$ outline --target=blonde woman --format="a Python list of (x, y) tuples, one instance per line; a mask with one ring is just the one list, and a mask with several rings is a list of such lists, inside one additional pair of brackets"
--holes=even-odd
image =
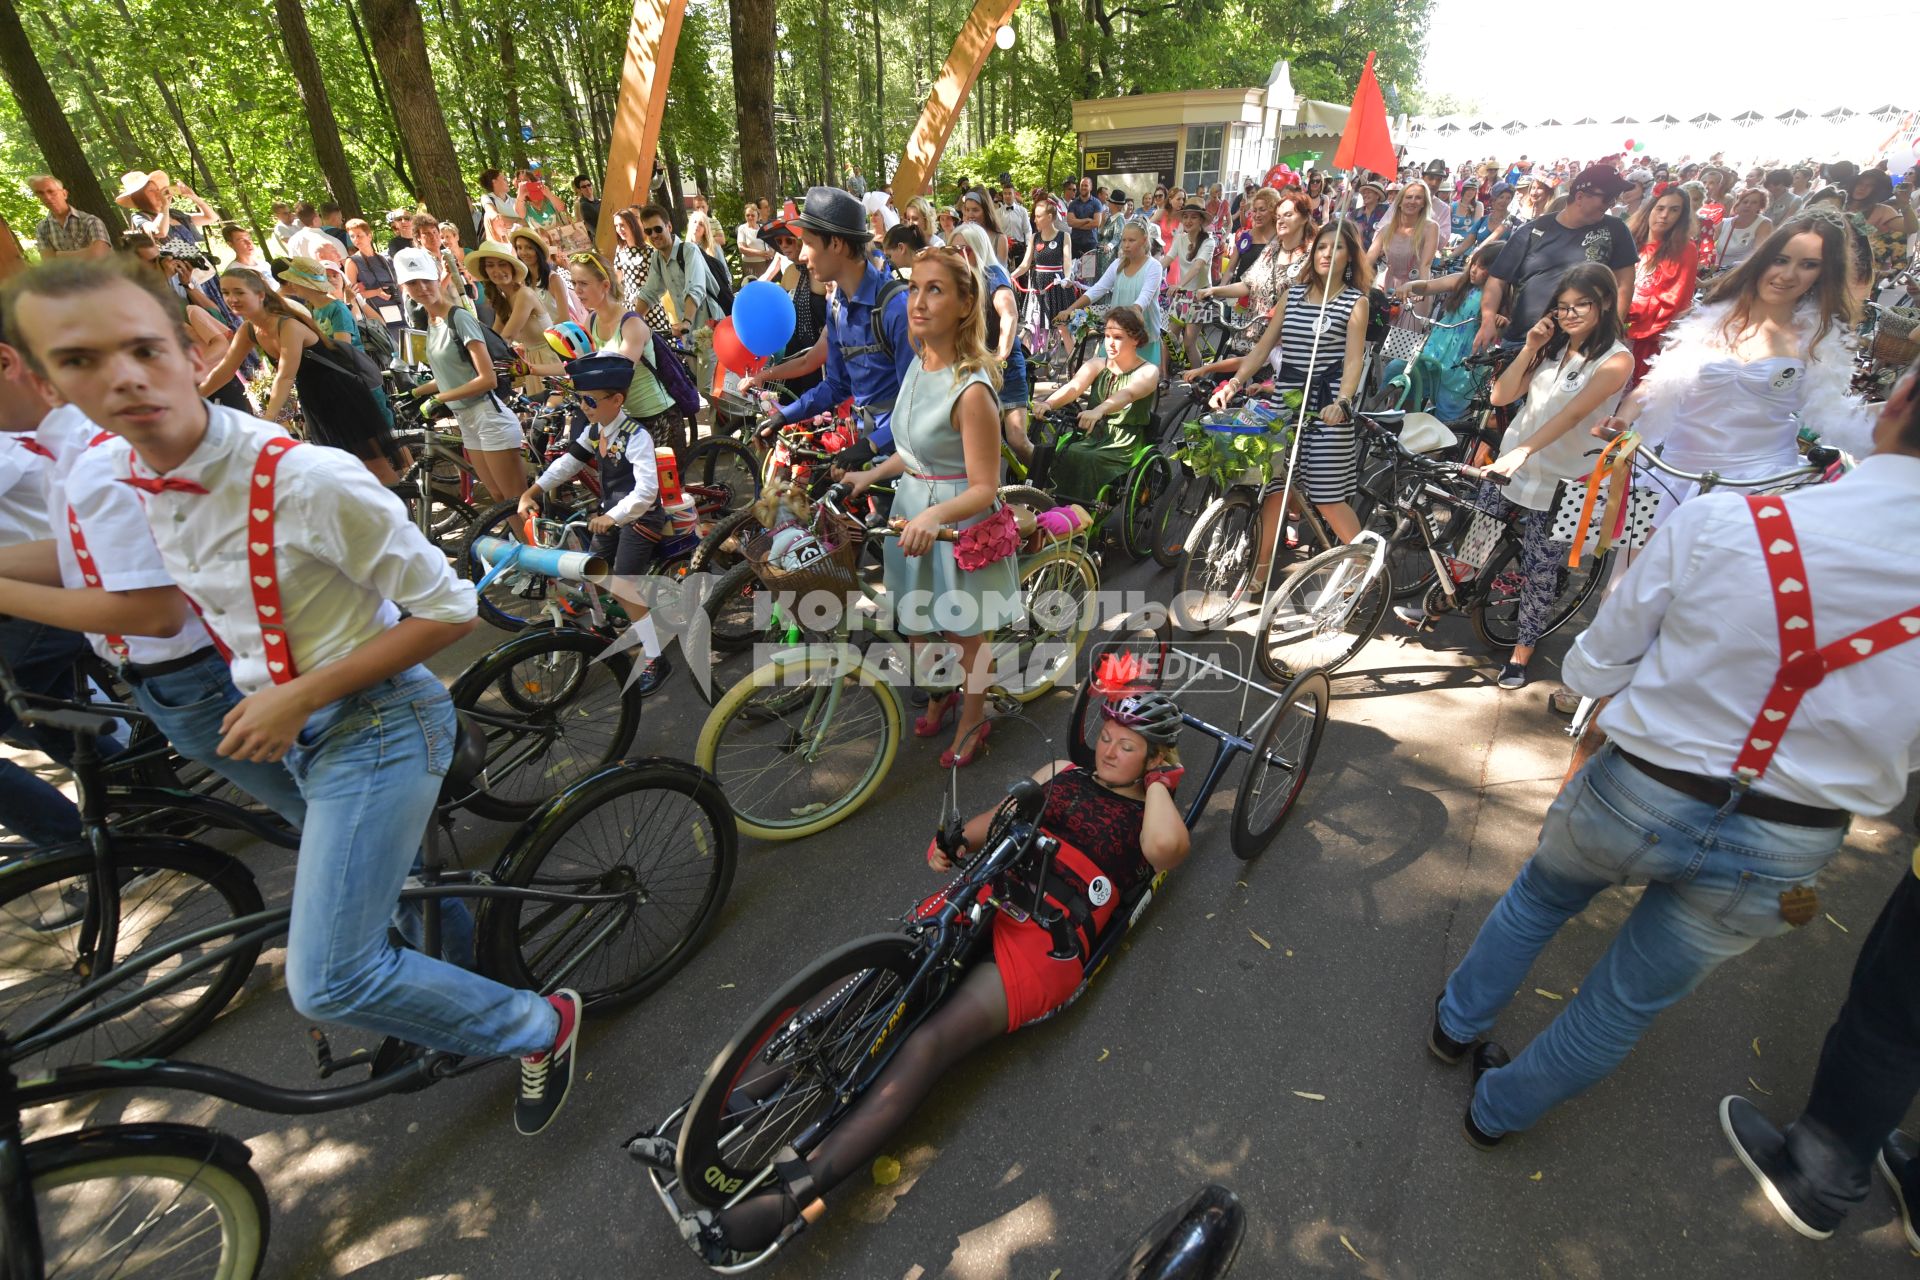
[(936, 540), (943, 527), (967, 528), (996, 514), (1001, 471), (997, 365), (987, 347), (983, 281), (958, 249), (924, 249), (917, 257), (909, 286), (908, 333), (919, 358), (903, 377), (892, 415), (896, 453), (877, 467), (850, 477), (855, 494), (880, 480), (895, 480), (894, 517), (906, 520), (898, 538), (886, 540), (885, 575), (889, 596), (898, 602), (901, 633), (927, 635), (939, 629), (958, 650), (965, 681), (961, 689), (932, 700), (913, 728), (918, 737), (935, 737), (958, 709), (959, 723), (950, 747), (941, 756), (942, 768), (972, 764), (991, 732), (984, 701), (988, 683), (986, 635), (1016, 620), (1021, 609), (1014, 556), (970, 570), (960, 568), (953, 544)]
[(544, 331), (554, 323), (554, 310), (550, 295), (543, 290), (529, 285), (528, 266), (508, 244), (489, 241), (467, 255), (465, 261), (468, 272), (480, 282), (485, 297), (493, 312), (492, 328), (509, 342), (529, 346), (544, 343)]
[(1430, 216), (1431, 195), (1424, 181), (1414, 180), (1406, 184), (1378, 228), (1367, 258), (1376, 269), (1383, 269), (1382, 285), (1388, 292), (1402, 292), (1411, 281), (1428, 279), (1439, 233)]

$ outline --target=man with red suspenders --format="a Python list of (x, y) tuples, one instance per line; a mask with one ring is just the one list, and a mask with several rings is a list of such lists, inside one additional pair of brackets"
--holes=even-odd
[[(1565, 660), (1565, 683), (1583, 696), (1613, 696), (1597, 721), (1610, 739), (1551, 806), (1536, 851), (1492, 913), (1438, 1000), (1428, 1048), (1447, 1062), (1473, 1054), (1474, 1094), (1463, 1127), (1473, 1145), (1489, 1148), (1610, 1074), (1660, 1010), (1687, 994), (1723, 961), (1819, 916), (1818, 876), (1844, 840), (1851, 813), (1883, 814), (1901, 803), (1920, 755), (1920, 641), (1920, 544), (1920, 399), (1911, 370), (1884, 407), (1872, 455), (1842, 481), (1778, 497), (1711, 494), (1681, 508), (1650, 542)], [(1548, 941), (1601, 890), (1631, 879), (1650, 882), (1613, 944), (1554, 1022), (1511, 1061), (1500, 1045), (1482, 1041)]]
[[(166, 570), (226, 652), (242, 701), (227, 714), (219, 754), (245, 761), (286, 761), (307, 803), (285, 960), (289, 995), (299, 1012), (461, 1055), (516, 1055), (523, 1065), (515, 1128), (533, 1134), (551, 1122), (571, 1084), (581, 1001), (570, 990), (546, 999), (390, 942), (387, 928), (455, 749), (456, 723), (449, 695), (422, 662), (472, 629), (476, 614), (473, 590), (408, 520), (400, 503), (347, 452), (293, 441), (271, 424), (198, 398), (202, 361), (165, 294), (149, 276), (112, 261), (61, 260), (15, 277), (0, 296), (7, 321), (41, 386), (123, 440), (101, 446), (120, 481), (138, 493)], [(179, 620), (156, 608), (151, 629), (165, 635)]]

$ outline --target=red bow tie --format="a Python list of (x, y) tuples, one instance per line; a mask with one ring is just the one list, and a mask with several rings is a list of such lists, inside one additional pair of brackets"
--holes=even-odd
[(156, 478), (129, 476), (116, 478), (120, 481), (151, 495), (156, 495), (166, 492), (178, 492), (196, 495), (207, 495), (209, 491), (197, 482), (170, 477)]

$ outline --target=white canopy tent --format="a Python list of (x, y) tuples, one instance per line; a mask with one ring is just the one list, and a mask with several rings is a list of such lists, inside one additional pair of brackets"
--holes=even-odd
[(1533, 124), (1460, 115), (1400, 118), (1393, 136), (1413, 161), (1441, 160), (1452, 163), (1492, 156), (1505, 163), (1524, 155), (1548, 163), (1565, 156), (1579, 162), (1629, 150), (1627, 141), (1645, 145), (1641, 155), (1669, 161), (1700, 160), (1721, 152), (1729, 165), (1781, 164), (1845, 158), (1869, 163), (1887, 155), (1896, 174), (1920, 161), (1920, 110), (1885, 104), (1869, 109), (1840, 107), (1820, 112), (1810, 110), (1787, 113), (1789, 118), (1742, 111), (1721, 117), (1707, 114), (1684, 121), (1664, 113), (1637, 119), (1630, 116), (1605, 123), (1584, 119), (1570, 124), (1548, 119)]

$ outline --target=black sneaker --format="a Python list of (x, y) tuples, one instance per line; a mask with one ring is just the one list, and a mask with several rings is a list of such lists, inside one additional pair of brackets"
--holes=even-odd
[(643, 698), (648, 697), (659, 690), (672, 673), (672, 664), (664, 654), (652, 659), (646, 668), (639, 676), (635, 684), (636, 692)]
[(1525, 665), (1508, 661), (1503, 666), (1496, 680), (1498, 687), (1505, 689), (1519, 689), (1527, 684), (1527, 674)]
[[(1479, 1044), (1473, 1051), (1471, 1079), (1473, 1089), (1477, 1090), (1478, 1081), (1486, 1072), (1509, 1065), (1511, 1060), (1507, 1051), (1498, 1043), (1487, 1041)], [(1491, 1151), (1504, 1140), (1505, 1134), (1488, 1134), (1477, 1125), (1472, 1116), (1472, 1091), (1469, 1104), (1463, 1118), (1463, 1133), (1469, 1144), (1483, 1151)]]
[(1439, 1016), (1439, 1006), (1443, 996), (1436, 996), (1434, 1004), (1435, 1010), (1428, 1041), (1429, 1050), (1436, 1058), (1449, 1065), (1456, 1065), (1473, 1047), (1476, 1042), (1455, 1040), (1443, 1031)]
[(1884, 1141), (1875, 1163), (1888, 1184), (1899, 1208), (1903, 1227), (1910, 1249), (1920, 1253), (1920, 1230), (1916, 1230), (1913, 1205), (1920, 1197), (1910, 1197), (1907, 1188), (1920, 1170), (1915, 1163), (1920, 1157), (1920, 1148), (1902, 1132), (1895, 1130)]
[(1760, 1186), (1773, 1209), (1798, 1233), (1815, 1241), (1830, 1238), (1840, 1217), (1806, 1202), (1798, 1192), (1799, 1176), (1788, 1152), (1784, 1134), (1744, 1097), (1729, 1095), (1718, 1106), (1721, 1125), (1738, 1158)]
[(570, 989), (564, 989), (547, 997), (559, 1016), (559, 1029), (552, 1049), (521, 1058), (521, 1091), (514, 1110), (515, 1129), (522, 1135), (533, 1136), (548, 1127), (566, 1100), (574, 1076), (577, 1036), (583, 1013), (583, 1002), (578, 993)]

